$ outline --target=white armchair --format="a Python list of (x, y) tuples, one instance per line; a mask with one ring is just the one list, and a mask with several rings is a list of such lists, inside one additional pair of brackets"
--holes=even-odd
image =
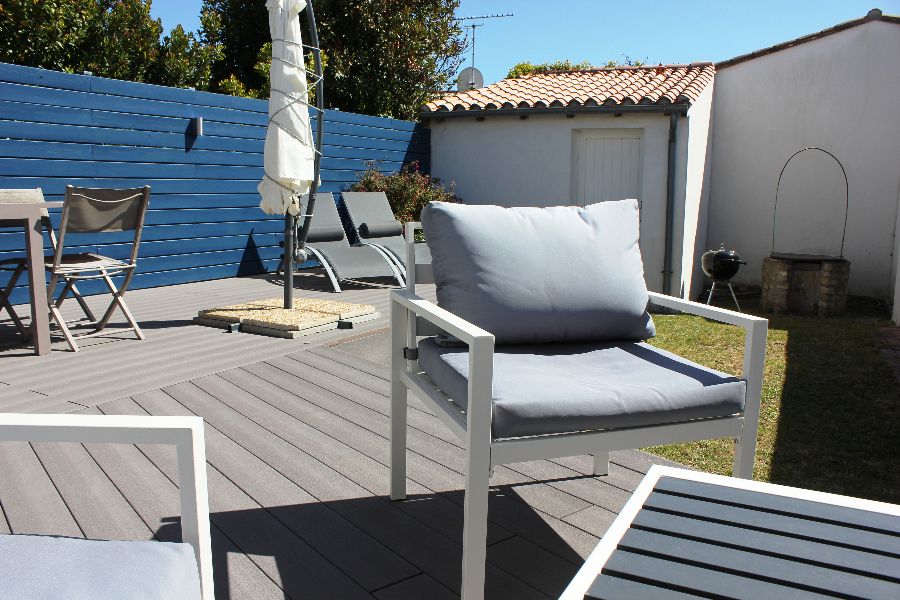
[(5, 557), (0, 566), (0, 597), (118, 599), (156, 597), (214, 600), (212, 561), (203, 425), (201, 417), (151, 416), (62, 415), (0, 414), (0, 441), (144, 444), (170, 444), (176, 447), (178, 465), (181, 514), (182, 544), (140, 541), (99, 541), (26, 535), (0, 535), (0, 555)]
[[(477, 600), (484, 596), (489, 477), (495, 465), (575, 455), (594, 455), (596, 475), (606, 475), (610, 450), (641, 448), (649, 445), (732, 437), (736, 442), (733, 474), (752, 479), (768, 323), (765, 319), (650, 292), (651, 303), (745, 328), (744, 370), (742, 379), (730, 377), (640, 343), (497, 345), (493, 334), (415, 294), (415, 283), (433, 283), (438, 265), (416, 264), (413, 243), (416, 224), (407, 224), (407, 289), (391, 292), (391, 498), (397, 501), (406, 498), (406, 456), (407, 390), (423, 401), (463, 442), (467, 455), (464, 512), (462, 599)], [(450, 336), (448, 345), (420, 337), (437, 335)], [(611, 393), (591, 396), (598, 386), (606, 386)], [(503, 252), (505, 240), (491, 240), (498, 252)], [(438, 296), (446, 294), (447, 281), (438, 282)], [(432, 245), (431, 253), (438, 262), (442, 251)], [(454, 243), (465, 234), (453, 229)], [(488, 267), (483, 272), (496, 274), (498, 270)]]

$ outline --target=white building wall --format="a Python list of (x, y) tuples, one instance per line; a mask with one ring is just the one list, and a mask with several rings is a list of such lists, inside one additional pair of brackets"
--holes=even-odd
[(707, 249), (707, 216), (709, 192), (712, 133), (712, 119), (711, 114), (714, 91), (714, 82), (708, 85), (689, 109), (686, 122), (680, 123), (679, 140), (687, 146), (679, 155), (686, 157), (687, 166), (679, 172), (684, 174), (684, 184), (679, 188), (683, 193), (683, 198), (677, 205), (674, 245), (679, 255), (673, 257), (674, 268), (672, 292), (694, 300), (702, 293), (704, 282), (700, 258)]
[[(574, 204), (572, 165), (574, 130), (595, 128), (637, 128), (642, 130), (642, 204), (641, 244), (648, 286), (654, 290), (662, 289), (669, 117), (661, 114), (625, 114), (619, 118), (609, 114), (588, 115), (579, 113), (571, 119), (561, 115), (532, 115), (525, 121), (515, 116), (486, 116), (482, 122), (472, 117), (449, 117), (440, 122), (435, 118), (430, 121), (432, 174), (447, 182), (455, 182), (457, 193), (465, 203), (513, 206), (546, 206)], [(677, 165), (680, 184), (675, 198), (683, 202), (688, 148), (685, 119), (681, 117), (679, 125), (679, 144), (677, 152)], [(682, 258), (676, 256), (673, 261), (674, 269), (679, 270)], [(680, 234), (680, 225), (676, 225), (676, 239)]]
[[(751, 262), (737, 276), (739, 282), (759, 284), (761, 275), (761, 261), (771, 251), (776, 183), (781, 168), (792, 153), (806, 146), (819, 146), (836, 155), (847, 170), (850, 192), (844, 256), (851, 261), (850, 293), (885, 298), (892, 296), (892, 275), (896, 268), (896, 256), (892, 259), (900, 182), (900, 119), (897, 108), (900, 97), (900, 26), (888, 22), (874, 21), (804, 44), (718, 70), (714, 97), (710, 203), (707, 246), (723, 241)], [(779, 232), (804, 231), (808, 218), (822, 218), (820, 214), (786, 211), (788, 221), (778, 221)], [(839, 231), (844, 215), (828, 200), (826, 231)], [(810, 189), (815, 189), (816, 181), (808, 181)]]

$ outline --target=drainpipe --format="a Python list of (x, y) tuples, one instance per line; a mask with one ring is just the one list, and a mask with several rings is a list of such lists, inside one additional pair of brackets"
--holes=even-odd
[(663, 293), (667, 295), (671, 294), (672, 256), (672, 249), (675, 213), (675, 178), (676, 156), (676, 138), (678, 119), (678, 113), (672, 110), (669, 114), (669, 132), (667, 166), (666, 216), (665, 231), (663, 277)]

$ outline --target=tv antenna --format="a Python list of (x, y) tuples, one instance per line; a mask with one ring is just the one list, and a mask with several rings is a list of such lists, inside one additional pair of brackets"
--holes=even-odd
[(484, 21), (490, 19), (513, 17), (514, 13), (506, 13), (504, 14), (496, 14), (455, 18), (454, 21), (460, 22), (463, 26), (471, 29), (471, 63), (470, 68), (466, 69), (461, 73), (457, 83), (459, 91), (463, 91), (477, 88), (483, 86), (483, 78), (480, 73), (475, 67), (476, 28), (485, 25)]

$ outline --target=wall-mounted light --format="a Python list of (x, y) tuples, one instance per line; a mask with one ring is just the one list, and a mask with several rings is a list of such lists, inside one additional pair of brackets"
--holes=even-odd
[(198, 137), (203, 135), (203, 117), (194, 117), (190, 119), (189, 129), (188, 133), (193, 136)]

